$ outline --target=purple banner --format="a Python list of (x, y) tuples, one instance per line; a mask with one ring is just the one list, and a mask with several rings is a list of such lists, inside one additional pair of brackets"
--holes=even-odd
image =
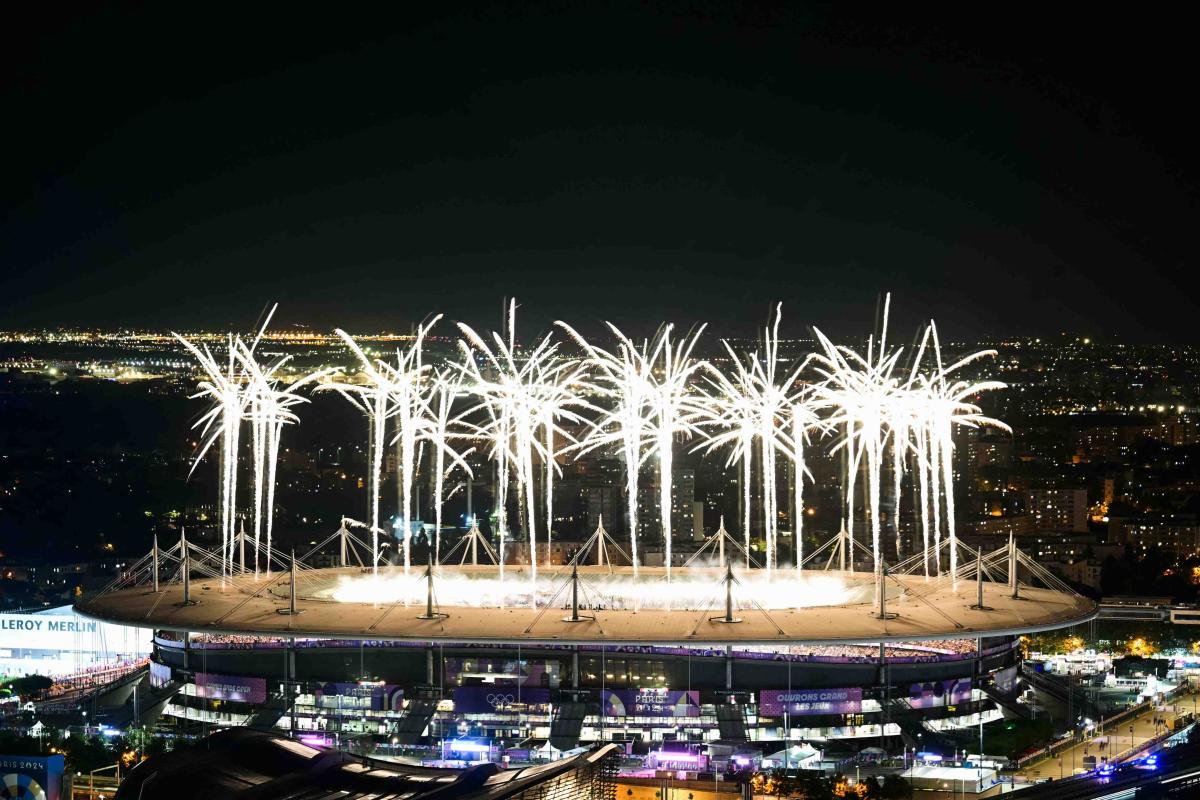
[(972, 682), (970, 678), (963, 678), (912, 684), (910, 688), (908, 701), (911, 708), (925, 708), (957, 704), (970, 701), (972, 692)]
[(397, 685), (374, 682), (338, 682), (323, 684), (315, 693), (317, 704), (326, 708), (336, 708), (340, 702), (346, 708), (369, 708), (376, 711), (400, 710), (402, 706), (404, 690)]
[(194, 677), (197, 696), (209, 699), (228, 700), (253, 704), (263, 703), (266, 699), (266, 682), (264, 678), (234, 676), (197, 672)]
[(649, 717), (698, 717), (700, 713), (699, 692), (661, 689), (640, 689), (636, 690), (605, 690), (601, 692), (601, 703), (604, 715), (614, 717), (638, 716)]
[(453, 693), (453, 700), (456, 713), (482, 713), (505, 711), (518, 705), (544, 705), (550, 703), (550, 690), (543, 688), (520, 688), (513, 686), (468, 686), (454, 688)]
[(849, 688), (812, 689), (796, 690), (763, 690), (759, 692), (759, 715), (767, 716), (831, 714), (859, 713), (862, 709), (862, 688)]

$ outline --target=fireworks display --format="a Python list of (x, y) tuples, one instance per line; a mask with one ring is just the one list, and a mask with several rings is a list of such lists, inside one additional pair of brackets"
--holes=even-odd
[[(720, 365), (696, 355), (703, 325), (681, 336), (667, 323), (648, 339), (635, 340), (610, 323), (611, 345), (589, 340), (563, 321), (529, 347), (518, 343), (515, 303), (507, 305), (503, 330), (484, 335), (459, 322), (458, 359), (428, 363), (425, 340), (442, 316), (432, 316), (392, 358), (369, 354), (345, 331), (336, 331), (357, 363), (356, 375), (312, 373), (285, 384), (279, 377), (288, 358), (259, 359), (257, 342), (230, 334), (224, 354), (179, 338), (204, 373), (196, 395), (212, 403), (196, 424), (203, 431), (195, 462), (217, 451), (223, 570), (249, 569), (231, 556), (236, 516), (243, 507), (253, 511), (254, 571), (260, 569), (260, 542), (271, 548), (276, 463), (283, 426), (299, 421), (294, 411), (306, 386), (339, 392), (363, 412), (367, 425), (367, 482), (373, 556), (371, 584), (338, 588), (339, 599), (374, 591), (376, 597), (406, 597), (380, 573), (383, 464), (386, 447), (395, 445), (397, 497), (393, 529), (406, 574), (412, 562), (415, 476), (426, 468), (433, 488), (431, 558), (439, 564), (447, 480), (455, 469), (473, 478), (466, 456), (473, 448), (487, 454), (496, 471), (492, 528), (500, 555), (496, 587), (473, 577), (462, 591), (489, 598), (521, 593), (535, 599), (548, 589), (537, 570), (552, 563), (555, 478), (563, 460), (603, 450), (622, 462), (632, 575), (627, 595), (653, 608), (655, 600), (634, 587), (647, 541), (662, 541), (664, 580), (671, 584), (674, 453), (677, 446), (718, 456), (739, 473), (746, 569), (760, 540), (763, 574), (748, 593), (768, 597), (774, 582), (792, 580), (784, 607), (806, 606), (799, 594), (818, 587), (803, 572), (804, 489), (811, 476), (804, 457), (816, 449), (842, 457), (843, 526), (853, 538), (859, 509), (878, 588), (891, 535), (898, 561), (901, 549), (899, 519), (905, 477), (909, 479), (915, 522), (924, 545), (924, 574), (942, 575), (945, 549), (951, 576), (958, 570), (952, 479), (953, 432), (959, 426), (1006, 426), (984, 415), (972, 399), (1004, 384), (958, 379), (957, 372), (992, 351), (980, 351), (945, 365), (936, 326), (929, 322), (912, 354), (888, 342), (888, 301), (879, 331), (866, 339), (863, 349), (837, 344), (814, 328), (818, 351), (798, 360), (780, 355), (782, 309), (777, 307), (756, 348), (745, 351), (726, 341)], [(238, 494), (238, 467), (243, 425), (249, 427), (253, 492), (247, 500)], [(649, 474), (656, 479), (657, 525), (639, 520), (639, 481)], [(505, 549), (519, 534), (528, 545), (517, 580), (505, 588)], [(792, 536), (790, 578), (782, 571), (781, 536)], [(509, 486), (516, 489), (516, 524), (509, 516)], [(689, 580), (661, 597), (696, 591)], [(761, 516), (752, 515), (754, 496), (760, 499)], [(540, 556), (539, 529), (544, 533), (545, 557)]]
[(777, 306), (774, 323), (764, 331), (762, 357), (755, 351), (741, 356), (726, 341), (724, 345), (735, 370), (730, 377), (710, 367), (708, 381), (711, 391), (700, 404), (706, 440), (702, 446), (708, 451), (728, 447), (730, 465), (737, 460), (742, 463), (743, 522), (747, 567), (749, 563), (751, 520), (752, 465), (756, 440), (762, 472), (762, 529), (765, 541), (765, 567), (769, 575), (776, 565), (779, 520), (777, 466), (781, 454), (792, 462), (796, 481), (796, 516), (802, 516), (803, 440), (817, 421), (806, 401), (807, 389), (798, 382), (802, 365), (786, 370), (779, 360), (779, 325), (782, 317), (781, 308)]
[[(925, 532), (931, 515), (934, 533), (934, 569), (940, 573), (943, 502), (948, 537), (951, 575), (957, 574), (957, 543), (954, 524), (952, 457), (954, 425), (991, 426), (1009, 430), (1003, 423), (984, 416), (979, 407), (967, 402), (967, 398), (1005, 385), (994, 381), (973, 383), (951, 380), (954, 372), (978, 358), (994, 355), (994, 351), (978, 351), (949, 366), (944, 366), (935, 325), (930, 322), (906, 377), (898, 374), (902, 348), (889, 349), (886, 343), (890, 297), (885, 302), (881, 333), (868, 339), (866, 354), (835, 344), (819, 330), (815, 331), (822, 351), (812, 357), (813, 369), (820, 379), (813, 383), (812, 407), (826, 413), (825, 422), (842, 432), (833, 449), (846, 451), (845, 530), (854, 532), (855, 487), (860, 471), (865, 472), (867, 501), (864, 508), (869, 520), (874, 569), (878, 582), (883, 563), (881, 536), (884, 513), (882, 474), (890, 448), (893, 474), (893, 510), (899, 507), (903, 466), (910, 451), (916, 457), (921, 504), (918, 514)], [(929, 340), (933, 342), (933, 364), (926, 367)], [(928, 557), (928, 534), (924, 532)]]
[[(709, 570), (704, 574), (670, 582), (651, 580), (618, 572), (587, 576), (583, 608), (615, 610), (692, 610), (719, 606), (724, 591), (719, 570)], [(870, 601), (872, 589), (869, 581), (849, 582), (841, 576), (813, 572), (800, 579), (771, 580), (761, 571), (754, 571), (741, 579), (735, 590), (739, 603), (770, 609), (790, 609)], [(489, 575), (462, 574), (448, 570), (437, 577), (438, 603), (448, 606), (488, 608), (550, 607), (563, 582), (542, 571), (535, 582), (501, 580), (493, 573)], [(419, 605), (425, 601), (426, 583), (412, 576), (381, 574), (377, 576), (342, 577), (330, 589), (316, 592), (314, 596), (345, 602)]]
[[(292, 407), (309, 401), (299, 393), (306, 385), (324, 376), (325, 370), (311, 373), (285, 386), (278, 376), (291, 357), (283, 356), (269, 362), (260, 361), (255, 351), (275, 311), (273, 306), (256, 337), (248, 344), (239, 336), (227, 336), (227, 350), (220, 362), (207, 346), (199, 347), (176, 333), (176, 338), (196, 359), (204, 375), (193, 398), (208, 398), (213, 405), (193, 426), (201, 429), (201, 440), (193, 464), (193, 470), (216, 443), (220, 441), (220, 518), (223, 570), (232, 570), (235, 519), (237, 515), (238, 447), (243, 422), (250, 425), (252, 446), (254, 542), (253, 565), (255, 574), (261, 567), (270, 570), (277, 465), (283, 427), (299, 421)], [(260, 552), (268, 553), (267, 558), (260, 563)], [(265, 552), (261, 546), (265, 526)], [(239, 558), (239, 568), (245, 570), (246, 566)]]
[(504, 333), (492, 332), (492, 345), (464, 323), (458, 324), (465, 337), (459, 344), (465, 359), (462, 366), (471, 392), (479, 399), (479, 407), (486, 412), (486, 421), (474, 430), (491, 444), (491, 453), (500, 470), (497, 506), (502, 578), (505, 540), (509, 529), (505, 507), (510, 469), (515, 473), (521, 523), (527, 534), (531, 580), (537, 580), (537, 509), (534, 462), (539, 459), (546, 463), (547, 542), (550, 535), (549, 525), (552, 521), (552, 480), (556, 434), (569, 438), (569, 433), (560, 427), (559, 420), (564, 417), (576, 418), (571, 405), (584, 403), (569, 390), (579, 373), (577, 362), (558, 355), (558, 346), (548, 333), (532, 350), (522, 354), (518, 352), (515, 330), (516, 304), (514, 300), (509, 304)]
[(615, 351), (606, 351), (590, 344), (572, 328), (559, 322), (588, 353), (586, 364), (596, 369), (598, 377), (595, 387), (612, 401), (613, 408), (594, 423), (578, 451), (582, 453), (619, 442), (626, 473), (632, 560), (635, 573), (638, 567), (636, 533), (638, 529), (637, 501), (638, 473), (646, 460), (657, 456), (661, 532), (665, 546), (665, 562), (668, 578), (671, 572), (673, 445), (677, 438), (700, 433), (697, 424), (701, 417), (703, 397), (691, 390), (691, 379), (700, 370), (709, 366), (707, 362), (695, 359), (692, 354), (703, 329), (702, 325), (680, 341), (672, 342), (673, 325), (663, 325), (653, 339), (637, 344), (614, 326), (610, 327), (618, 342)]

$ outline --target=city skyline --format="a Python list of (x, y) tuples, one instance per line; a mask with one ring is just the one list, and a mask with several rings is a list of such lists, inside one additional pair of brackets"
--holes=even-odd
[[(171, 343), (175, 332), (214, 341), (225, 338), (229, 333), (247, 333), (259, 330), (252, 319), (248, 322), (219, 323), (213, 321), (188, 325), (107, 323), (98, 325), (32, 324), (24, 326), (0, 327), (0, 344), (50, 344), (71, 342), (154, 343)], [(307, 343), (337, 345), (343, 343), (335, 331), (345, 329), (357, 338), (383, 342), (413, 340), (417, 326), (439, 312), (431, 312), (422, 318), (372, 326), (334, 322), (327, 326), (308, 324), (298, 320), (287, 324), (273, 324), (262, 331), (263, 338), (281, 343)], [(976, 344), (1007, 345), (1037, 344), (1056, 345), (1095, 345), (1099, 347), (1162, 347), (1190, 351), (1200, 346), (1192, 343), (1161, 340), (1141, 341), (1085, 330), (1064, 329), (1047, 333), (1023, 333), (946, 336), (945, 344), (957, 346)], [(739, 342), (753, 341), (772, 314), (765, 312), (762, 320), (746, 320), (744, 329), (734, 328), (716, 329), (713, 323), (702, 319), (695, 322), (706, 325), (706, 341), (718, 344), (722, 341)], [(812, 331), (821, 325), (793, 322), (791, 331), (781, 332), (780, 342), (814, 344), (818, 340)], [(649, 336), (662, 324), (680, 324), (672, 320), (644, 320), (630, 329), (638, 335)], [(866, 340), (870, 333), (847, 331), (830, 337), (841, 344)], [(596, 317), (579, 326), (582, 331), (602, 333), (610, 320)], [(433, 341), (454, 341), (456, 335), (433, 332), (425, 337)], [(531, 330), (533, 334), (544, 334), (554, 329), (552, 322)], [(469, 321), (465, 318), (441, 313), (452, 323)], [(913, 319), (913, 330), (919, 330), (929, 319)], [(481, 315), (480, 326), (488, 324), (492, 319)], [(865, 311), (861, 319), (870, 321)]]

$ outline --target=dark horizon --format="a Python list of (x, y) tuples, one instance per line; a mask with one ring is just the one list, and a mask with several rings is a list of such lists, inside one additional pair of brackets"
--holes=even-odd
[(392, 18), (327, 18), (264, 8), (192, 19), (168, 8), (101, 9), (73, 17), (28, 8), (22, 36), (6, 51), (4, 100), (14, 121), (4, 135), (13, 158), (0, 207), (0, 327), (250, 328), (266, 303), (279, 300), (281, 323), (363, 330), (400, 329), (436, 310), (480, 327), (499, 327), (502, 297), (518, 297), (525, 337), (561, 318), (586, 326), (607, 319), (634, 331), (667, 319), (683, 327), (708, 320), (715, 335), (752, 335), (782, 300), (787, 335), (805, 336), (811, 324), (842, 338), (874, 330), (881, 293), (893, 292), (893, 334), (902, 340), (932, 317), (950, 340), (1073, 332), (1105, 341), (1197, 343), (1191, 258), (1198, 180), (1189, 97), (1188, 28), (1165, 19), (1087, 17), (1064, 8), (988, 20), (968, 12), (858, 11), (771, 3), (487, 7), (478, 11), (407, 10)]

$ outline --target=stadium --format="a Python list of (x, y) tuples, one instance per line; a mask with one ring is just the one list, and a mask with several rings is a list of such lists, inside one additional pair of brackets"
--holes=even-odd
[[(204, 372), (197, 396), (210, 400), (196, 462), (212, 452), (220, 463), (219, 536), (208, 550), (184, 536), (164, 550), (157, 543), (106, 589), (77, 603), (79, 613), (104, 622), (154, 629), (151, 679), (161, 713), (184, 734), (238, 725), (438, 766), (556, 760), (587, 745), (623, 744), (622, 774), (693, 776), (773, 766), (839, 769), (849, 755), (962, 751), (982, 740), (982, 726), (1020, 712), (1014, 697), (1022, 634), (1086, 623), (1098, 610), (1009, 541), (990, 550), (965, 548), (955, 531), (953, 433), (956, 428), (1004, 427), (971, 401), (1001, 383), (964, 380), (954, 373), (990, 351), (946, 362), (931, 323), (906, 369), (898, 366), (902, 350), (886, 345), (886, 304), (881, 335), (860, 354), (817, 334), (820, 349), (790, 371), (779, 350), (779, 312), (763, 337), (764, 355), (730, 353), (727, 371), (690, 355), (701, 330), (677, 338), (669, 325), (641, 345), (613, 329), (617, 346), (609, 352), (565, 326), (581, 357), (563, 357), (549, 334), (529, 351), (515, 343), (515, 304), (510, 304), (504, 331), (489, 339), (460, 324), (462, 361), (434, 374), (421, 351), (430, 320), (388, 360), (369, 355), (347, 333), (338, 332), (359, 362), (357, 374), (339, 381), (322, 371), (285, 384), (249, 341), (230, 336), (228, 360), (181, 338)], [(346, 396), (368, 419), (367, 522), (348, 521), (304, 553), (282, 552), (271, 544), (278, 440), (307, 381)], [(741, 537), (693, 525), (692, 541), (676, 543), (673, 463), (681, 437), (742, 467), (737, 487)], [(586, 541), (554, 539), (554, 480), (559, 460), (603, 451), (624, 479), (625, 536), (620, 543), (604, 531), (602, 509)], [(475, 474), (454, 443), (472, 440), (494, 476), (486, 535), (471, 513), (468, 532), (442, 523), (449, 473)], [(821, 542), (804, 529), (806, 464), (841, 456), (839, 532)], [(389, 525), (381, 513), (385, 449), (394, 460), (398, 511)], [(654, 473), (658, 525), (639, 526), (641, 473)], [(255, 501), (244, 517), (238, 485), (248, 428)], [(418, 472), (431, 479), (433, 526), (420, 522)], [(799, 379), (806, 364), (816, 380)]]
[[(854, 543), (839, 535), (824, 552), (830, 568), (763, 576), (764, 570), (732, 564), (676, 569), (669, 583), (662, 568), (643, 568), (635, 578), (627, 567), (597, 562), (592, 549), (581, 549), (570, 564), (542, 570), (536, 581), (525, 567), (471, 564), (416, 568), (312, 567), (274, 553), (277, 571), (224, 573), (219, 554), (182, 540), (169, 550), (155, 548), (109, 589), (77, 604), (80, 614), (110, 623), (153, 628), (152, 678), (166, 722), (190, 733), (215, 727), (251, 726), (330, 746), (366, 737), (378, 748), (441, 765), (549, 759), (594, 743), (619, 742), (649, 775), (664, 769), (687, 773), (752, 765), (817, 767), (864, 748), (934, 748), (1004, 717), (1016, 680), (1021, 634), (1078, 624), (1096, 617), (1096, 606), (1057, 582), (1010, 544), (959, 564), (959, 572), (926, 577), (919, 558), (883, 572), (835, 568)], [(341, 552), (354, 551), (353, 535), (343, 528)]]

